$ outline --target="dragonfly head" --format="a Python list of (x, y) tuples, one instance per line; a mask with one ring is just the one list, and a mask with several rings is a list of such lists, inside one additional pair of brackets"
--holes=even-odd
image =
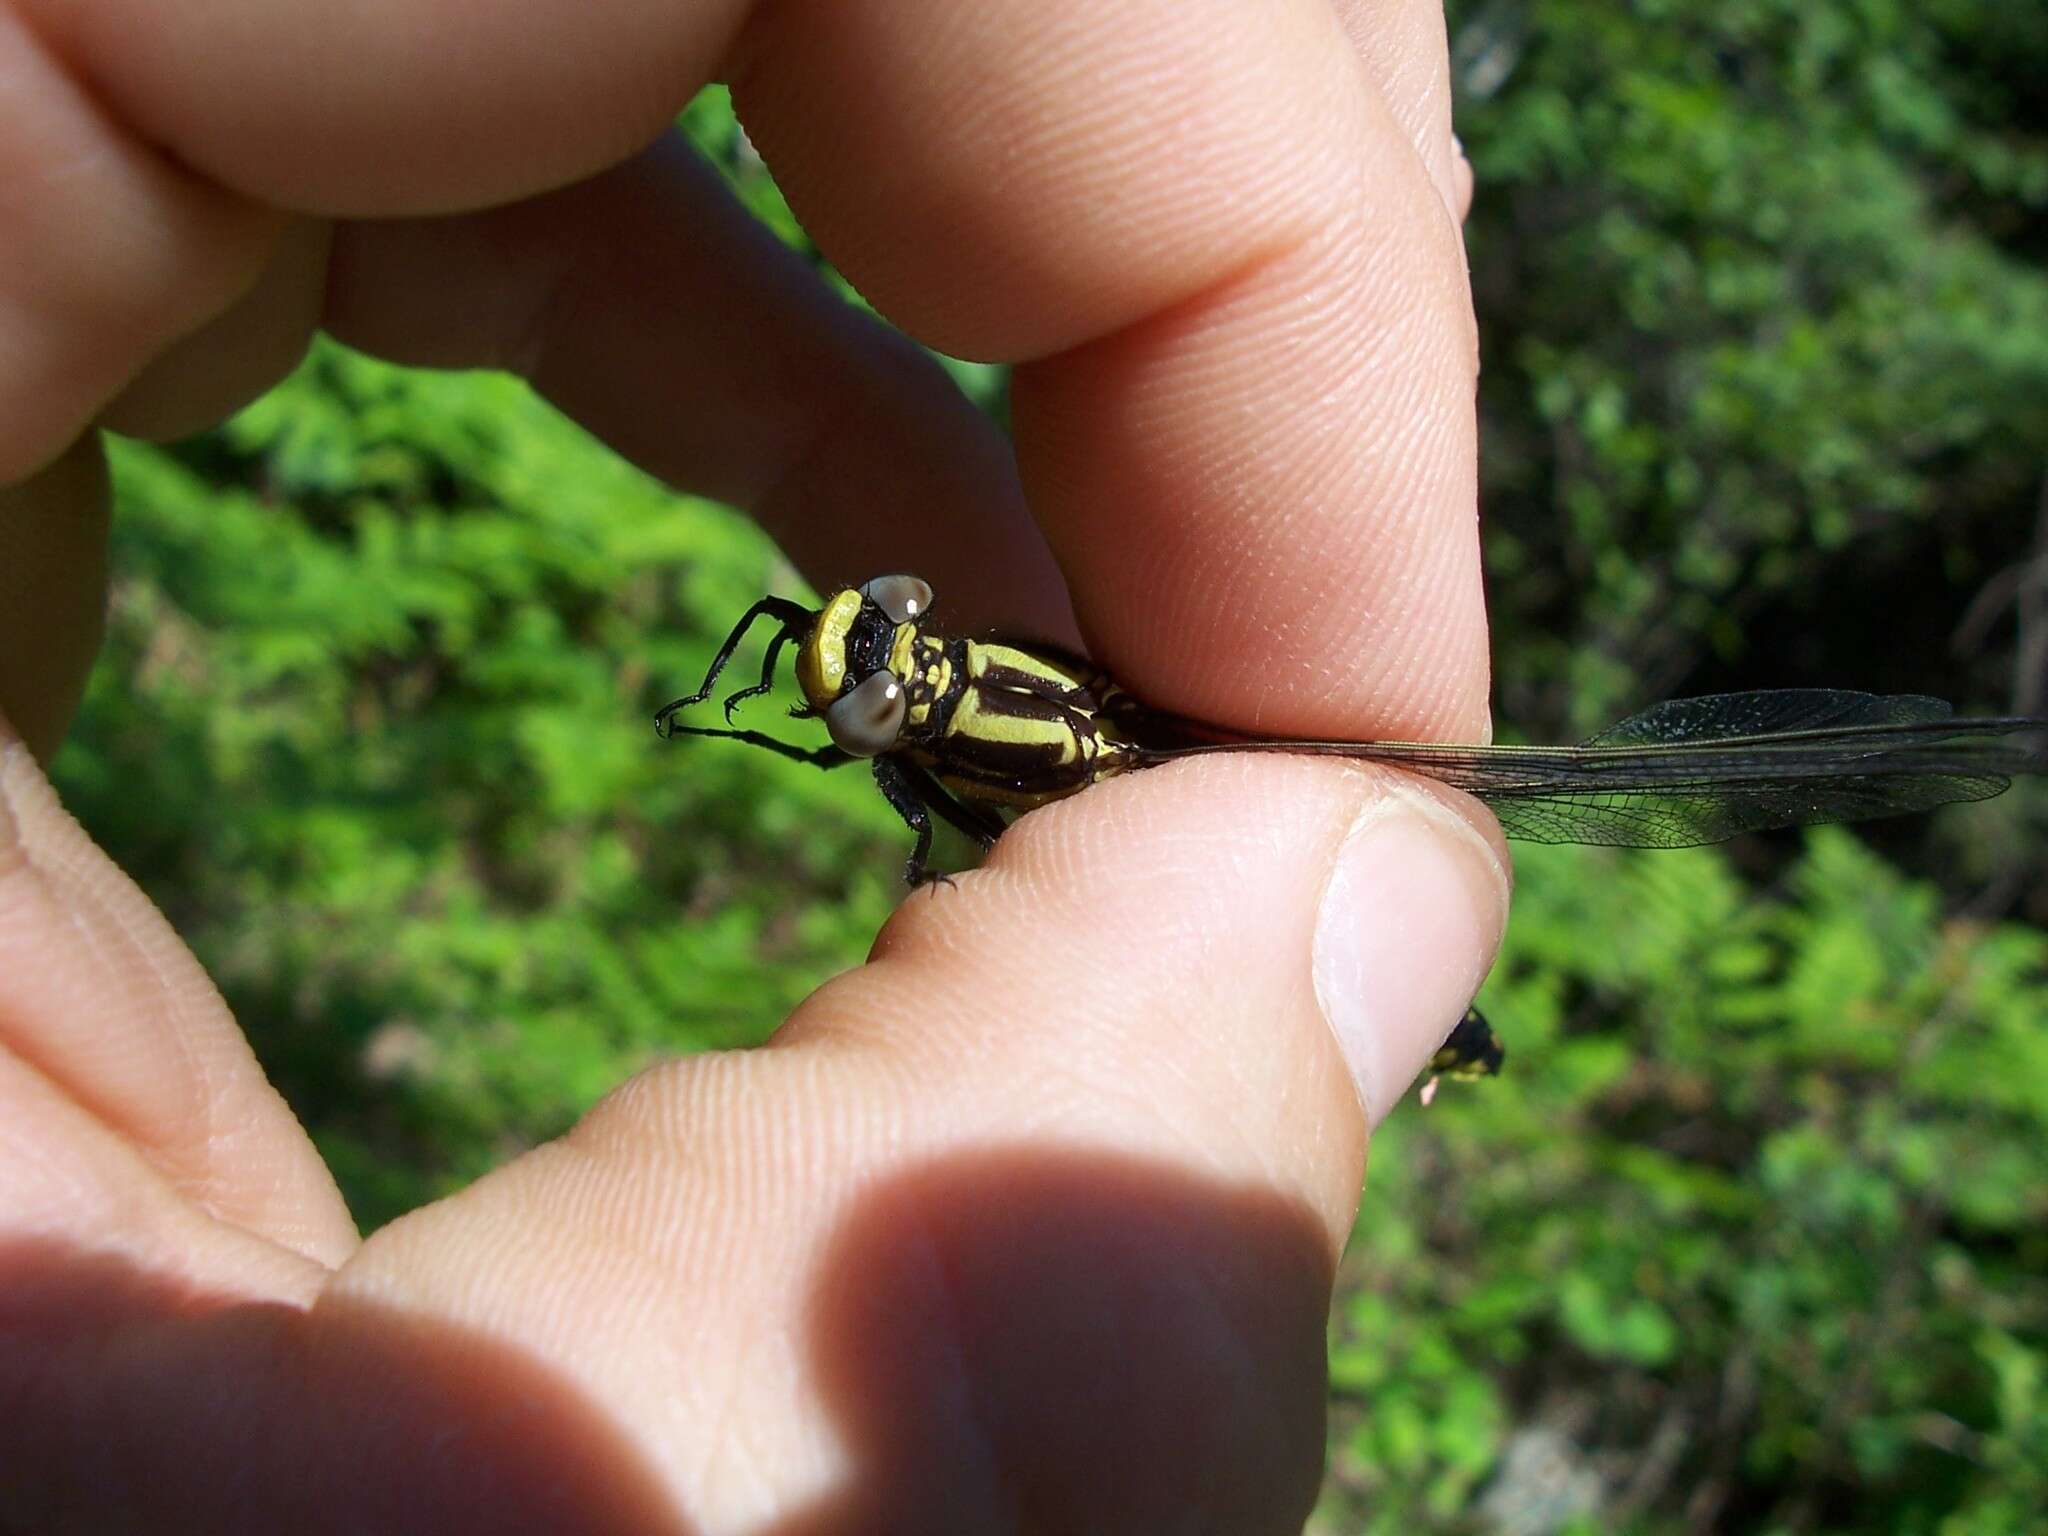
[(822, 607), (799, 649), (794, 669), (809, 712), (823, 718), (835, 744), (852, 756), (874, 757), (892, 748), (904, 724), (908, 701), (900, 680), (886, 666), (901, 628), (914, 628), (933, 601), (930, 585), (911, 575), (878, 577), (858, 588), (839, 591)]

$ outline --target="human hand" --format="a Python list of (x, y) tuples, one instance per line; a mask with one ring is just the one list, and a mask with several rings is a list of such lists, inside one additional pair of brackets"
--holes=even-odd
[[(1, 9), (0, 335), (7, 336), (0, 525), (0, 710), (46, 755), (75, 705), (102, 601), (105, 483), (90, 425), (168, 437), (213, 421), (289, 369), (314, 326), (405, 361), (511, 367), (657, 474), (750, 507), (820, 582), (911, 566), (935, 582), (951, 622), (1056, 634), (1073, 604), (1096, 656), (1155, 704), (1275, 733), (1473, 737), (1484, 729), (1485, 663), (1473, 509), (1472, 333), (1458, 235), (1440, 15), (1427, 3), (777, 6), (355, 4), (18, 0)], [(1293, 1531), (1318, 1481), (1328, 1285), (1358, 1194), (1366, 1135), (1459, 1015), (1498, 937), (1506, 866), (1484, 817), (1451, 795), (1337, 763), (1227, 756), (1157, 768), (1031, 815), (957, 888), (904, 905), (864, 965), (815, 994), (763, 1051), (677, 1061), (623, 1086), (565, 1138), (360, 1242), (323, 1167), (189, 954), (56, 806), (28, 751), (0, 736), (0, 1518), (11, 1529), (863, 1531)], [(1015, 360), (1016, 459), (911, 348), (827, 296), (670, 143), (643, 150), (698, 81), (723, 76), (810, 230), (881, 310), (938, 348)]]

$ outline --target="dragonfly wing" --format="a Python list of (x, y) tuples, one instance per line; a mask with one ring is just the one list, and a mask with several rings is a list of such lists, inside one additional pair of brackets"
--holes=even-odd
[(1918, 813), (1943, 804), (1989, 798), (2005, 790), (2014, 775), (2048, 772), (2048, 754), (2010, 739), (2048, 732), (2048, 722), (2018, 718), (1956, 719), (1945, 701), (1917, 695), (1883, 696), (1837, 690), (1791, 690), (1710, 696), (1659, 703), (1573, 748), (1377, 743), (1242, 741), (1150, 751), (1151, 760), (1201, 751), (1279, 751), (1346, 756), (1408, 769), (1473, 794), (1491, 806), (1508, 836), (1538, 842), (1664, 848), (1715, 843), (1752, 831)]
[(1587, 739), (1582, 746), (1606, 748), (1730, 740), (1795, 732), (1916, 724), (1951, 719), (1954, 707), (1942, 699), (1919, 695), (1878, 695), (1850, 690), (1818, 689), (1781, 689), (1712, 695), (1663, 701), (1627, 718)]
[(1924, 811), (1949, 803), (1990, 798), (2009, 788), (2009, 778), (1999, 774), (1954, 773), (1929, 776), (1876, 774), (1848, 781), (1658, 788), (1636, 792), (1560, 789), (1475, 791), (1495, 814), (1507, 836), (1525, 841), (1647, 848), (1675, 848), (1717, 843), (1744, 833), (1787, 827), (1875, 819)]

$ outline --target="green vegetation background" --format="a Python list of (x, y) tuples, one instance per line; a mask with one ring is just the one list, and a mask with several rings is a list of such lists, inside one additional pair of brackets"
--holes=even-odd
[[(322, 345), (294, 379), (215, 434), (166, 450), (118, 444), (118, 575), (108, 651), (58, 775), (69, 802), (198, 947), (371, 1227), (563, 1129), (605, 1088), (663, 1054), (756, 1040), (815, 983), (856, 959), (896, 896), (903, 833), (868, 786), (738, 750), (657, 745), (647, 715), (697, 677), (732, 616), (793, 576), (744, 521), (650, 484), (502, 377), (407, 374)], [(1324, 1532), (1875, 1532), (1979, 1536), (2040, 1530), (2048, 1494), (2048, 915), (2043, 796), (2021, 793), (1915, 825), (1669, 855), (1529, 851), (1506, 955), (1483, 1000), (1512, 1042), (1509, 1076), (1390, 1121), (1333, 1320), (1333, 1430)], [(1563, 737), (1666, 693), (1807, 682), (1940, 692), (1976, 708), (2040, 707), (2048, 658), (2048, 463), (2048, 10), (1990, 0), (1468, 0), (1451, 7), (1461, 131), (1480, 176), (1470, 247), (1485, 336), (1486, 505), (1501, 719), (1533, 737)], [(751, 203), (793, 242), (803, 238), (714, 91), (687, 118)], [(963, 367), (962, 382), (999, 410), (1002, 376)]]

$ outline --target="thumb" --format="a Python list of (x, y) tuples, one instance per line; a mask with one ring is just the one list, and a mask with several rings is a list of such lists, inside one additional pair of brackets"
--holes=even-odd
[[(1007, 832), (983, 870), (964, 878), (956, 900), (907, 901), (875, 947), (870, 968), (841, 979), (849, 1000), (913, 965), (922, 1006), (894, 1028), (928, 1041), (934, 1016), (987, 1019), (991, 1035), (974, 1043), (978, 1060), (1008, 1062), (1005, 1079), (1075, 1057), (1112, 1050), (1135, 1078), (1218, 1076), (1241, 1091), (1233, 1116), (1254, 1124), (1270, 1111), (1250, 1091), (1266, 1084), (1292, 1113), (1309, 1081), (1328, 1081), (1346, 1119), (1345, 1078), (1369, 1126), (1384, 1118), (1442, 1043), (1489, 971), (1505, 919), (1510, 865), (1493, 819), (1466, 796), (1386, 770), (1283, 757), (1223, 755), (1129, 776), (1036, 814)], [(991, 1005), (1000, 984), (1041, 1024), (1023, 1036)], [(1355, 1194), (1355, 1170), (1339, 1178)]]
[(865, 965), (820, 989), (765, 1050), (681, 1061), (643, 1075), (596, 1108), (572, 1135), (376, 1235), (336, 1279), (329, 1309), (365, 1300), (518, 1339), (627, 1420), (703, 1529), (982, 1529), (1298, 1531), (1320, 1475), (1328, 1290), (1357, 1198), (1367, 1131), (1429, 1058), (1482, 978), (1505, 915), (1506, 864), (1481, 812), (1388, 773), (1308, 759), (1222, 756), (1151, 769), (1033, 814), (1006, 833), (985, 867), (904, 901)]

